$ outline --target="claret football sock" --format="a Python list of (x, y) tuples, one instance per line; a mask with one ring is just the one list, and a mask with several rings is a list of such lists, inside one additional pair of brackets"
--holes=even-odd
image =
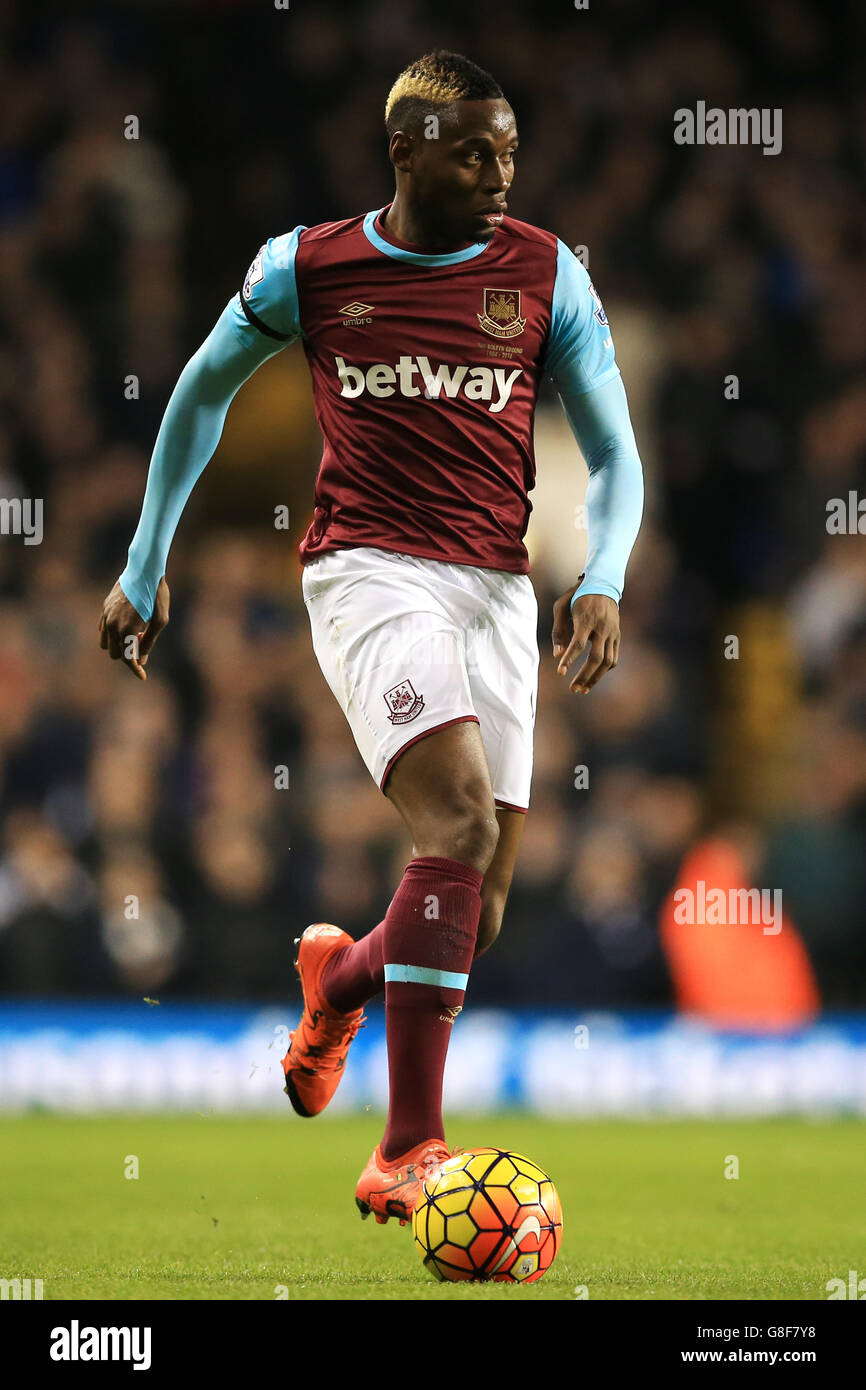
[(382, 926), (390, 1100), (386, 1130), (380, 1148), (385, 1160), (400, 1156), (423, 1140), (444, 1137), (441, 1106), (444, 1068), (452, 1026), (462, 1006), (477, 936), (481, 907), (482, 874), (467, 864), (444, 858), (418, 858), (409, 863)]
[[(385, 983), (385, 958), (384, 951), (386, 927), (392, 914), (401, 910), (402, 895), (406, 881), (404, 877), (391, 904), (386, 918), (364, 937), (334, 953), (326, 963), (321, 974), (320, 987), (329, 1005), (339, 1012), (351, 1012), (361, 1007), (383, 990)], [(457, 861), (417, 859), (411, 864), (449, 864)], [(474, 873), (468, 866), (458, 862), (458, 870)]]
[(352, 1012), (385, 988), (386, 1022), (390, 1085), (389, 1115), (381, 1152), (386, 1159), (398, 1156), (426, 1139), (444, 1137), (441, 1110), (442, 1083), (451, 1028), (461, 1008), (476, 941), (481, 908), (482, 873), (465, 864), (445, 858), (417, 858), (409, 863), (383, 922), (365, 937), (333, 954), (324, 967), (319, 985), (326, 1000), (337, 1012)]
[(338, 1012), (348, 1013), (361, 1007), (384, 988), (384, 940), (387, 918), (365, 936), (333, 954), (322, 970), (320, 986), (328, 1004)]

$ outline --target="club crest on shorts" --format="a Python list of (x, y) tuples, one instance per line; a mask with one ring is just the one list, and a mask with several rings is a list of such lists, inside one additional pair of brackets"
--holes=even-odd
[(406, 679), (388, 691), (383, 694), (390, 711), (388, 717), (392, 724), (404, 724), (415, 718), (424, 707), (424, 699), (416, 693), (410, 681)]
[(517, 290), (485, 289), (483, 293), (483, 312), (476, 315), (482, 329), (492, 336), (500, 338), (511, 338), (524, 332), (527, 320), (520, 316), (521, 300), (521, 291)]

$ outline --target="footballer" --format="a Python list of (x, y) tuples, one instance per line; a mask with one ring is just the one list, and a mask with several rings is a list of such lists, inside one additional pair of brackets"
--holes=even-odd
[(552, 651), (557, 670), (575, 693), (587, 693), (618, 660), (619, 601), (643, 506), (642, 471), (607, 317), (584, 266), (555, 235), (506, 215), (518, 141), (515, 114), (493, 77), (465, 57), (440, 50), (421, 57), (400, 73), (387, 98), (385, 121), (397, 187), (391, 204), (344, 220), (290, 230), (265, 242), (211, 333), (181, 373), (159, 429), (128, 564), (103, 604), (100, 645), (144, 681), (149, 653), (170, 615), (165, 563), (182, 508), (217, 446), (232, 397), (262, 362), (299, 340), (306, 355), (323, 446), (310, 525), (300, 547), (302, 585), (317, 661), (347, 719), (364, 762), (411, 832), (414, 851), (382, 922), (358, 942), (334, 924), (313, 924), (299, 940), (297, 963), (304, 1009), (283, 1062), (286, 1092), (298, 1115), (318, 1116), (334, 1096), (367, 1001), (384, 991), (390, 1096), (385, 1132), (358, 1180), (355, 1199), (363, 1216), (408, 1221), (424, 1176), (449, 1156), (442, 1116), (442, 1081), (448, 1045), (473, 963), (499, 933), (529, 799), (538, 668), (537, 607), (524, 543), (534, 482), (533, 419), (541, 378), (552, 378), (591, 475), (586, 499), (589, 541), (585, 572), (553, 609)]

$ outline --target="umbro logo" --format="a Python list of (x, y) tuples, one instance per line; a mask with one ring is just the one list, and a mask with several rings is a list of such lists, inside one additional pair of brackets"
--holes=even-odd
[(354, 326), (373, 322), (371, 317), (374, 307), (359, 301), (354, 301), (340, 309), (339, 313), (346, 316), (342, 321), (344, 326)]

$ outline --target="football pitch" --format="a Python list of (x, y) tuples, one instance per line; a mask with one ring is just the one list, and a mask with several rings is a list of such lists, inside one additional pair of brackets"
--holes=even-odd
[(381, 1119), (371, 1116), (304, 1122), (293, 1117), (151, 1116), (74, 1117), (36, 1114), (0, 1119), (0, 1277), (42, 1279), (45, 1299), (269, 1300), (364, 1299), (574, 1300), (827, 1299), (826, 1281), (866, 1267), (866, 1209), (862, 1200), (865, 1124), (857, 1120), (561, 1122), (520, 1114), (451, 1117), (449, 1144), (517, 1149), (547, 1169), (558, 1187), (564, 1208), (564, 1243), (553, 1269), (536, 1285), (438, 1284), (423, 1270), (408, 1228), (361, 1221), (353, 1202), (356, 1178), (381, 1134)]

